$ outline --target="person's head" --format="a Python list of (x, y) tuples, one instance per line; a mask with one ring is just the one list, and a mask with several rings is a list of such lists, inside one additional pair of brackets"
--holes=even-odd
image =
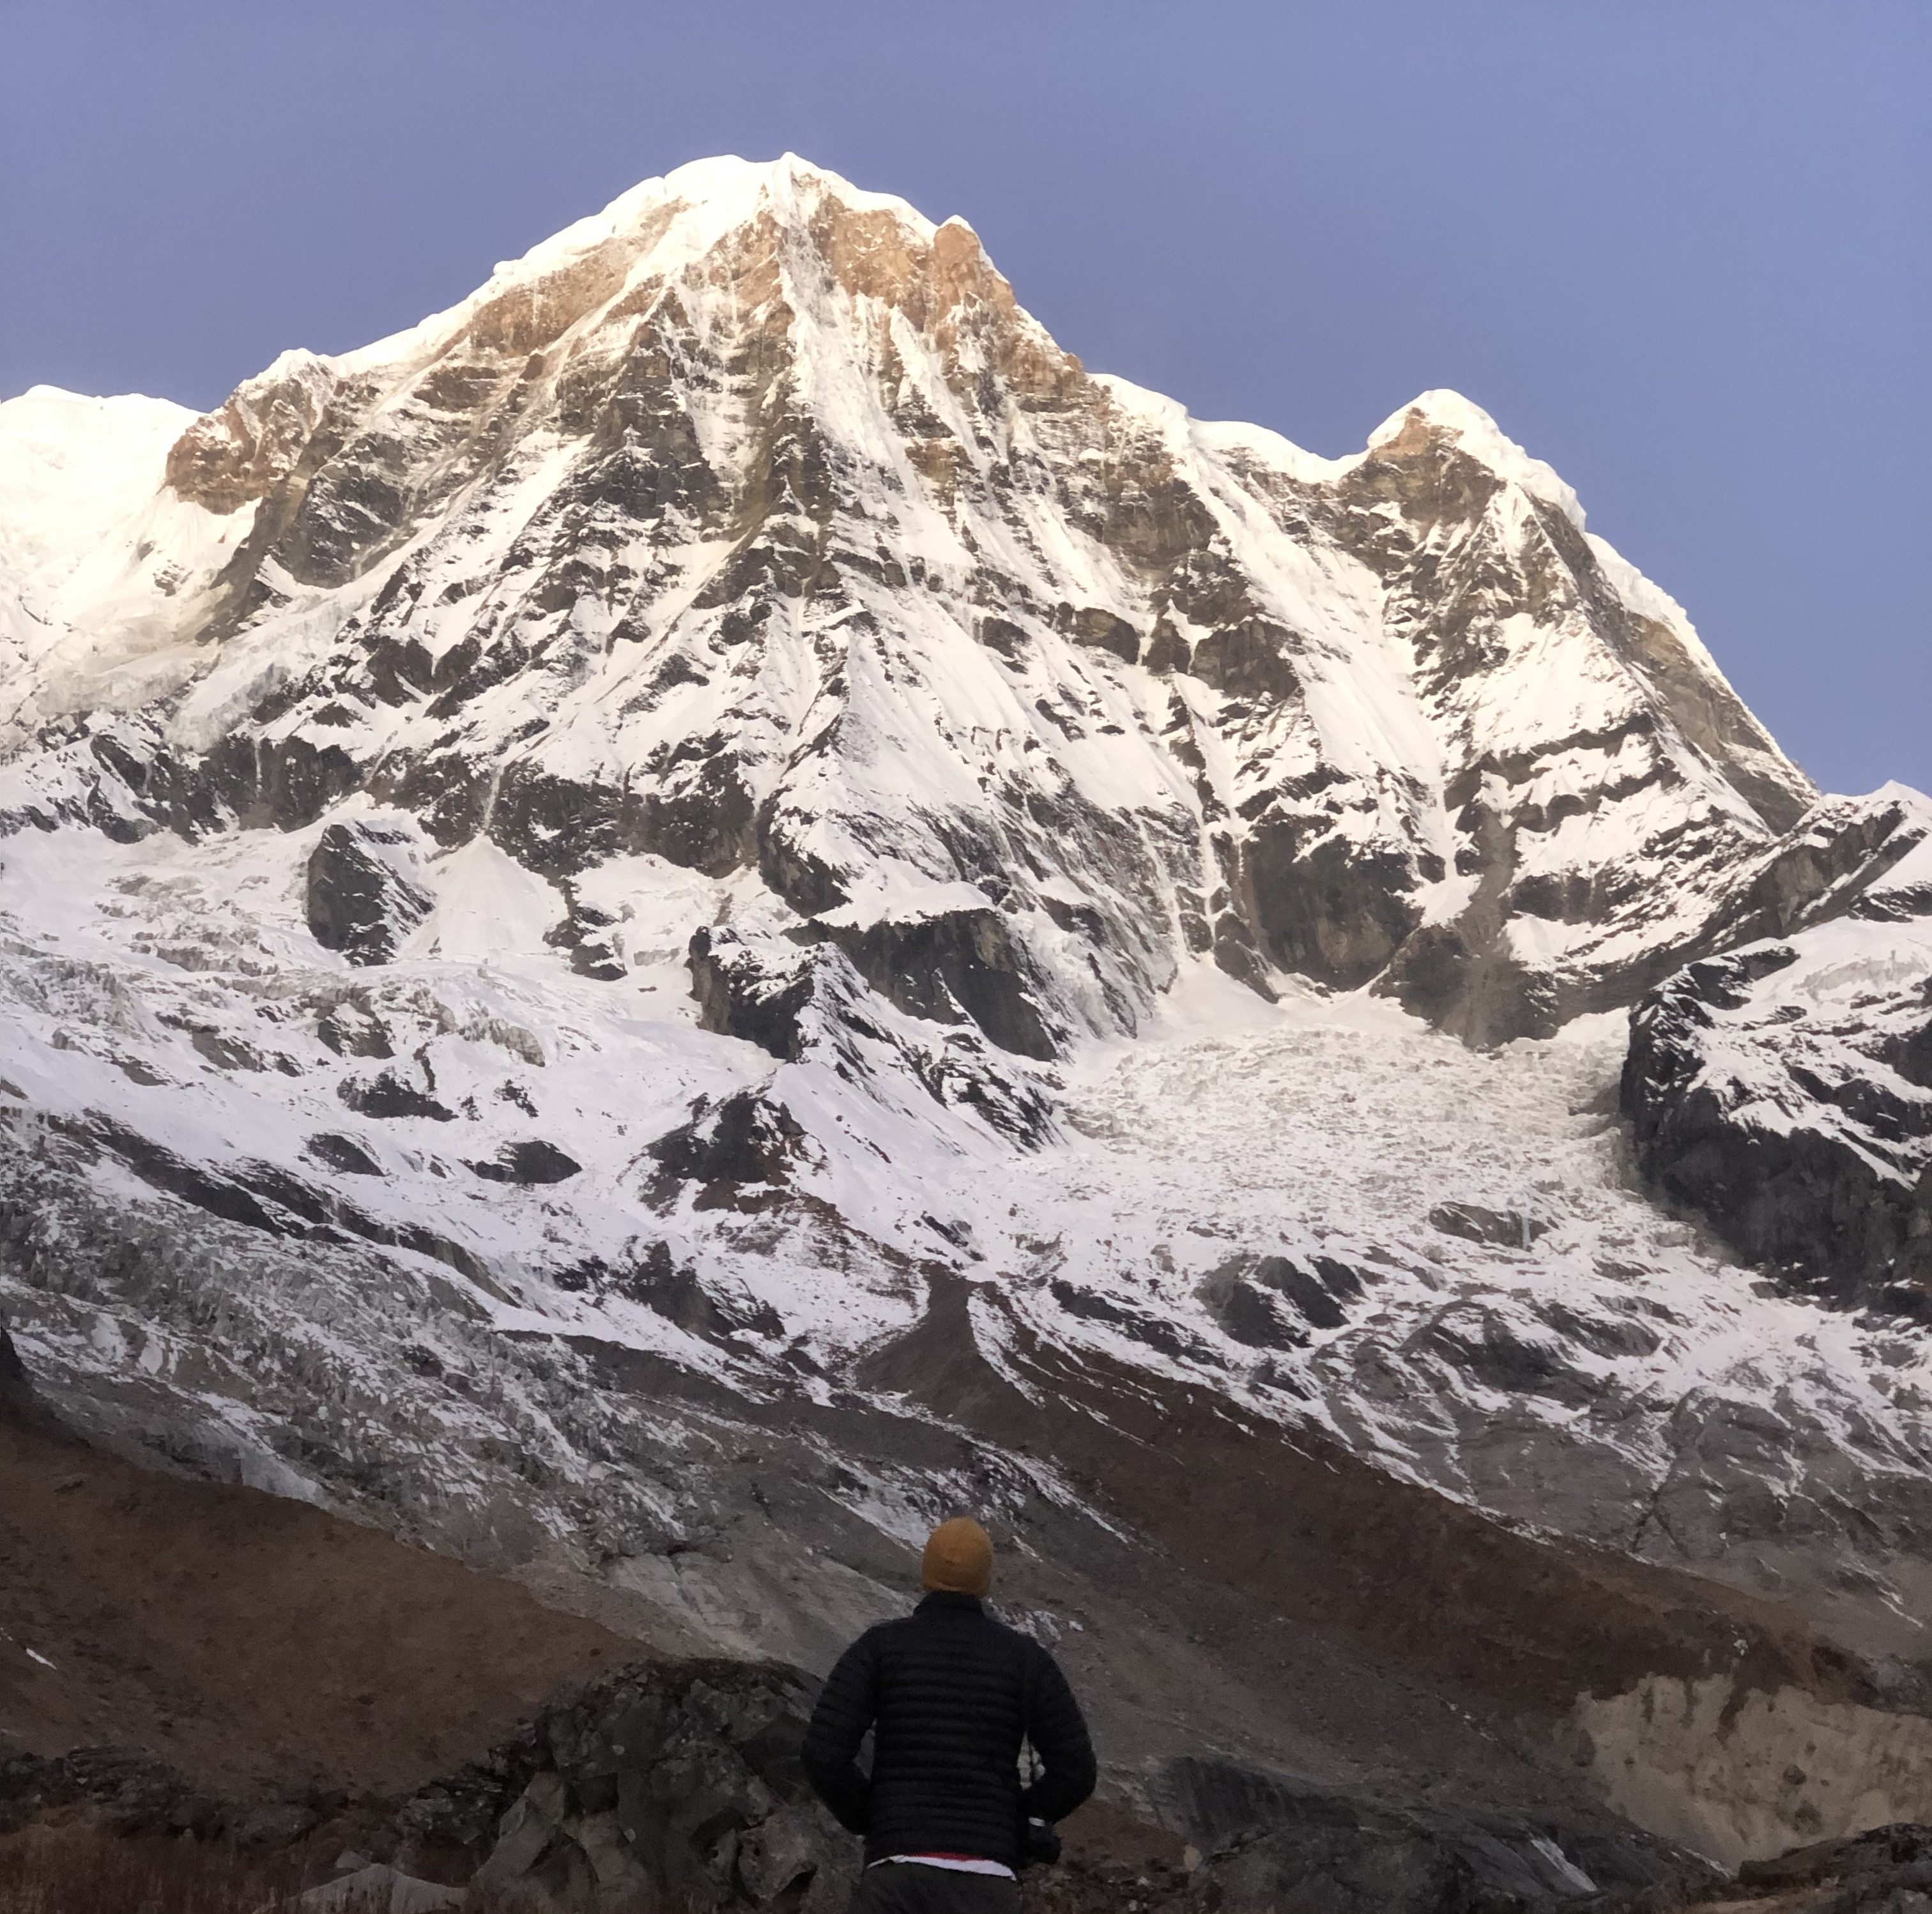
[(985, 1598), (990, 1590), (993, 1550), (990, 1538), (979, 1522), (968, 1517), (956, 1517), (944, 1522), (932, 1532), (925, 1546), (922, 1564), (922, 1586), (929, 1592), (958, 1593)]

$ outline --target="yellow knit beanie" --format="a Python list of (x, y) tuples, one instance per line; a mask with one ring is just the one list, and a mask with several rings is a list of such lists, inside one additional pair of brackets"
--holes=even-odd
[(968, 1517), (956, 1517), (944, 1522), (932, 1532), (925, 1546), (922, 1565), (922, 1585), (928, 1591), (961, 1593), (984, 1598), (990, 1590), (993, 1550), (990, 1538), (979, 1522)]

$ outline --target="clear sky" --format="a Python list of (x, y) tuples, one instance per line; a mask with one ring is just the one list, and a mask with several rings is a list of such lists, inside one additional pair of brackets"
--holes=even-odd
[(1791, 752), (1827, 788), (1862, 791), (1892, 776), (1932, 788), (1932, 0), (1167, 0), (932, 4), (710, 0), (0, 0), (0, 397), (44, 381), (86, 392), (147, 391), (205, 407), (289, 345), (347, 350), (455, 301), (507, 258), (643, 178), (718, 152), (767, 158), (787, 149), (976, 228), (1025, 303), (1085, 362), (1174, 395), (1199, 416), (1257, 420), (1324, 454), (1342, 454), (1419, 390), (1455, 387), (1572, 482), (1598, 530), (1684, 603), (1733, 682)]

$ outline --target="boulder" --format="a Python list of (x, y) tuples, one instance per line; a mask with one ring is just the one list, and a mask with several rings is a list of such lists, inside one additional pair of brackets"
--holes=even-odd
[(391, 962), (409, 933), (434, 908), (434, 898), (420, 880), (412, 853), (417, 836), (413, 824), (332, 823), (322, 830), (306, 865), (307, 920), (311, 933), (324, 947), (340, 952), (353, 964), (372, 966)]
[[(820, 1914), (843, 1907), (856, 1872), (856, 1845), (813, 1798), (798, 1760), (812, 1690), (798, 1671), (772, 1665), (711, 1661), (673, 1664), (641, 1662), (567, 1695), (543, 1712), (518, 1742), (418, 1796), (400, 1817), (418, 1840), (448, 1850), (484, 1847), (472, 1886), (538, 1914), (667, 1901), (694, 1910), (778, 1908)], [(486, 1837), (480, 1808), (498, 1810)]]
[(333, 1880), (296, 1896), (293, 1906), (306, 1914), (437, 1914), (437, 1910), (458, 1908), (464, 1899), (460, 1890), (408, 1875), (386, 1864), (371, 1863), (345, 1873)]
[(506, 1144), (494, 1159), (470, 1162), (468, 1166), (474, 1174), (484, 1180), (524, 1186), (555, 1184), (579, 1174), (583, 1166), (559, 1148), (538, 1138)]

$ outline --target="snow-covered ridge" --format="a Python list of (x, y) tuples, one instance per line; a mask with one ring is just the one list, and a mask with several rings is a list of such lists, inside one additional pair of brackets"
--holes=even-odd
[(92, 399), (42, 384), (0, 404), (0, 575), (18, 587), (56, 586), (83, 554), (101, 540), (116, 535), (160, 489), (167, 450), (196, 413), (172, 402), (134, 395)]
[(0, 405), (0, 753), (16, 745), (40, 718), (69, 710), (134, 708), (176, 687), (195, 670), (194, 626), (208, 611), (207, 586), (246, 536), (246, 516), (222, 519), (176, 496), (165, 482), (168, 454), (197, 415), (172, 403), (133, 394), (98, 400), (38, 386)]

